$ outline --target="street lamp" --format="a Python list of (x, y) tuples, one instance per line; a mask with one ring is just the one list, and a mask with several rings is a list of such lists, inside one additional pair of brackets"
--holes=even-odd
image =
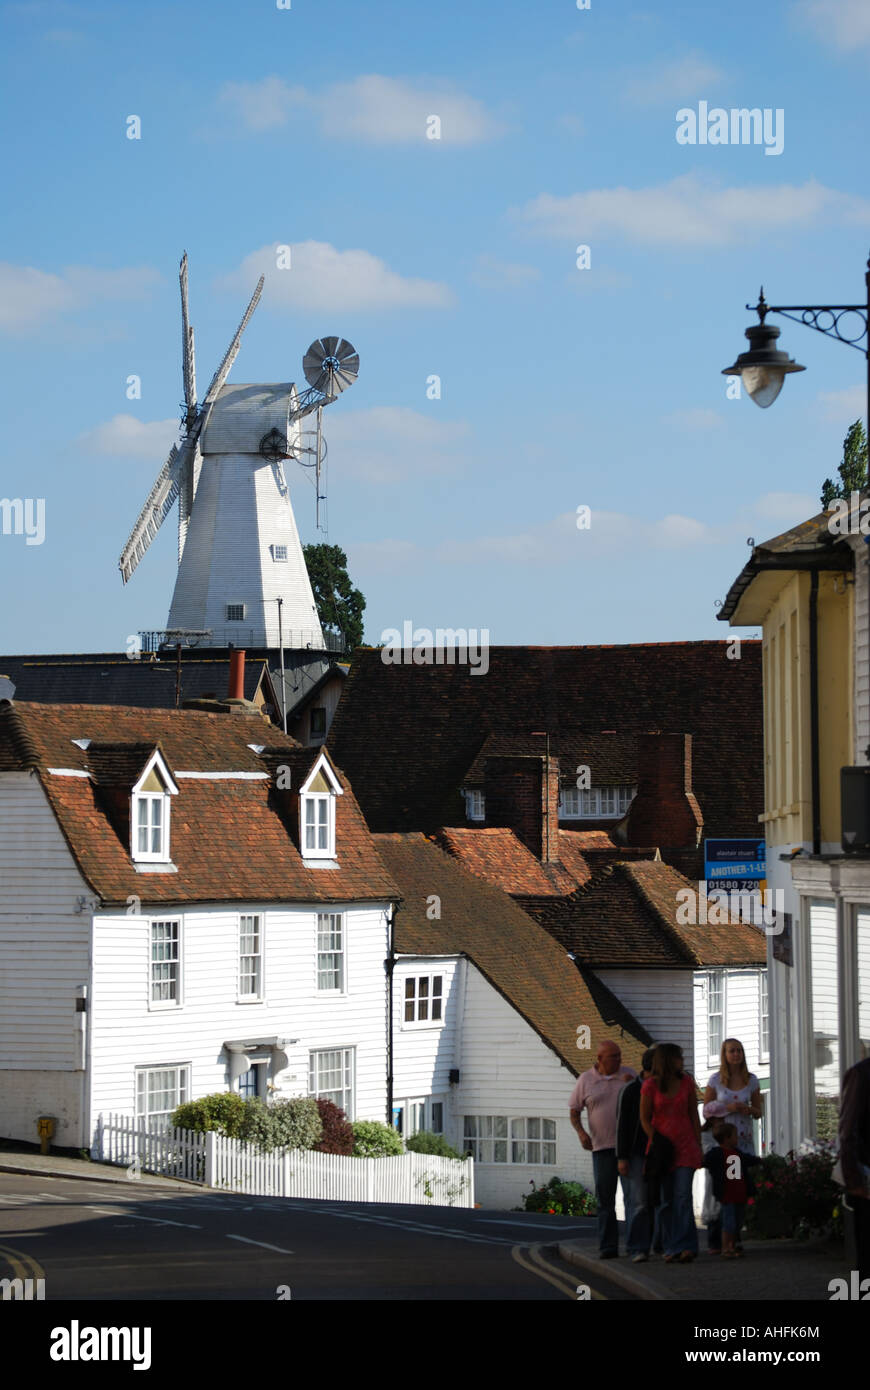
[(765, 323), (765, 317), (771, 310), (764, 299), (762, 286), (756, 308), (760, 323), (748, 327), (744, 333), (750, 344), (750, 350), (740, 354), (732, 366), (723, 370), (723, 374), (730, 376), (742, 376), (744, 386), (753, 401), (761, 408), (768, 408), (780, 393), (786, 374), (806, 370), (775, 345), (780, 333), (780, 328)]
[[(777, 398), (787, 374), (806, 370), (774, 346), (780, 330), (765, 323), (767, 313), (777, 313), (814, 329), (864, 353), (867, 366), (867, 437), (870, 441), (870, 258), (865, 275), (866, 296), (864, 304), (813, 306), (768, 306), (761, 290), (757, 306), (746, 305), (747, 309), (755, 308), (760, 321), (745, 330), (751, 349), (739, 355), (733, 365), (722, 372), (729, 376), (741, 376), (749, 394), (759, 407), (766, 408)], [(818, 770), (814, 757), (813, 776), (814, 843), (819, 840), (818, 811), (819, 803)], [(811, 721), (818, 724), (817, 690), (811, 696)], [(811, 595), (811, 624), (817, 592), (817, 574), (814, 573)], [(870, 764), (870, 743), (864, 754)], [(818, 747), (816, 730), (813, 735), (814, 747)]]
[(764, 322), (769, 313), (779, 314), (810, 327), (864, 353), (867, 363), (868, 405), (868, 437), (870, 437), (870, 259), (865, 276), (866, 298), (864, 305), (769, 306), (764, 299), (763, 288), (756, 306), (747, 304), (745, 308), (757, 311), (759, 322), (745, 329), (745, 335), (750, 343), (750, 350), (739, 354), (733, 366), (722, 370), (726, 376), (741, 376), (750, 397), (762, 408), (770, 406), (780, 393), (786, 374), (806, 370), (775, 345), (781, 330)]

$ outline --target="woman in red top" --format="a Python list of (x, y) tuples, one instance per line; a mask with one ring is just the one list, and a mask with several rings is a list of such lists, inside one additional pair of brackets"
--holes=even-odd
[(683, 1071), (683, 1053), (676, 1044), (660, 1044), (654, 1051), (651, 1077), (641, 1087), (640, 1114), (641, 1122), (651, 1144), (654, 1132), (662, 1134), (673, 1144), (674, 1152), (671, 1170), (664, 1176), (662, 1184), (662, 1201), (659, 1209), (665, 1262), (689, 1262), (697, 1256), (698, 1244), (692, 1197), (694, 1172), (703, 1163), (694, 1077)]

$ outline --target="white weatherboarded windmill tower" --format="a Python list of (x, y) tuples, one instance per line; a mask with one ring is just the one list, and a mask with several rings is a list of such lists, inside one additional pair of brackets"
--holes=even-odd
[(118, 562), (125, 583), (129, 580), (177, 498), (179, 503), (178, 536), (179, 565), (166, 631), (210, 633), (199, 645), (325, 649), (325, 644), (301, 547), (284, 470), (285, 459), (300, 460), (305, 451), (300, 424), (303, 417), (317, 410), (316, 481), (320, 498), (321, 410), (357, 378), (360, 359), (350, 343), (332, 336), (311, 344), (302, 364), (309, 388), (300, 394), (293, 383), (225, 385), (247, 325), (263, 291), (264, 277), (260, 279), (234, 337), (200, 404), (196, 398), (194, 336), (188, 313), (188, 270), (186, 252), (180, 266), (185, 406), (184, 438), (175, 445), (155, 482)]

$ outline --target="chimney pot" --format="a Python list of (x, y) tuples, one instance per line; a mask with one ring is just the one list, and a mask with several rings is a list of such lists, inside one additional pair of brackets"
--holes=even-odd
[(230, 667), (228, 699), (244, 699), (244, 691), (245, 657), (246, 653), (244, 649), (230, 651)]

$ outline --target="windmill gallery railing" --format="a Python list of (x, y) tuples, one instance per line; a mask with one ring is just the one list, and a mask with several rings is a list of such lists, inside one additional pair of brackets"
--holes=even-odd
[[(186, 634), (182, 636), (170, 629), (142, 631), (138, 634), (141, 653), (174, 652), (179, 642), (185, 650), (210, 650), (230, 647), (241, 648), (260, 648), (262, 633), (252, 627), (234, 623), (231, 628), (213, 629), (199, 635)], [(324, 630), (289, 630), (283, 634), (285, 651), (325, 651), (342, 654), (345, 650), (345, 638), (340, 632)]]
[(463, 1207), (474, 1207), (474, 1175), (472, 1159), (459, 1160), (412, 1152), (385, 1158), (358, 1158), (300, 1150), (264, 1152), (253, 1145), (212, 1133), (150, 1128), (128, 1116), (110, 1114), (100, 1117), (91, 1154), (95, 1160), (126, 1166), (132, 1179), (146, 1172), (199, 1183), (218, 1190), (265, 1196), (318, 1200), (397, 1203)]

